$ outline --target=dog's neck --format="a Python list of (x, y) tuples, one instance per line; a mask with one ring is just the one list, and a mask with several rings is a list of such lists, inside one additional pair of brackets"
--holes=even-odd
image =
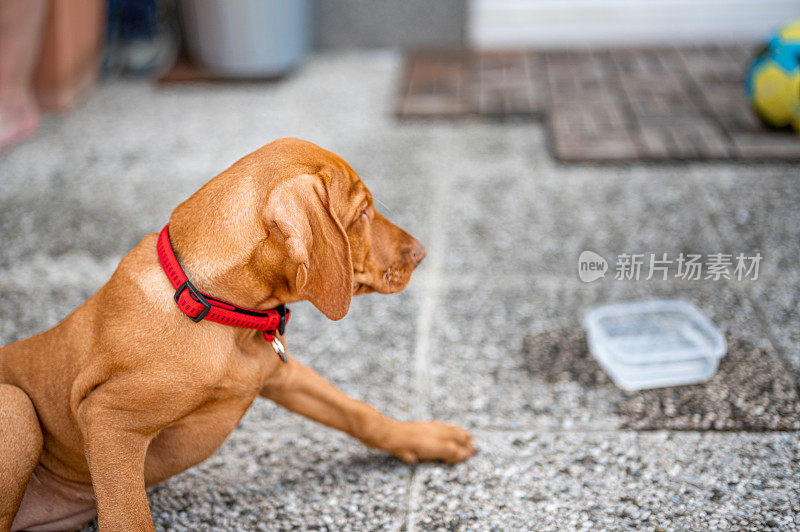
[[(255, 188), (241, 180), (221, 179), (222, 175), (211, 181), (174, 210), (170, 218), (170, 239), (176, 256), (189, 279), (202, 291), (249, 308), (268, 309), (288, 301), (287, 294), (281, 293), (258, 270), (266, 267), (270, 271), (276, 271), (281, 265), (260, 264), (256, 269), (253, 264), (255, 255), (263, 262), (265, 253), (259, 248), (266, 245), (264, 232), (260, 219), (260, 204), (264, 200), (251, 192)], [(242, 189), (234, 194), (230, 192), (233, 186)]]

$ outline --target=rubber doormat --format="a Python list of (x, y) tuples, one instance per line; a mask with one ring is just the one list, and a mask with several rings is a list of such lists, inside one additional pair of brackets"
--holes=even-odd
[[(702, 384), (671, 387), (625, 393), (621, 392), (619, 402), (614, 405), (621, 427), (640, 430), (800, 430), (800, 396), (792, 374), (786, 371), (777, 355), (740, 339), (728, 338), (728, 351), (714, 377)], [(563, 382), (576, 382), (585, 387), (610, 386), (614, 385), (588, 351), (585, 332), (578, 327), (553, 330), (526, 337), (523, 348), (524, 363), (532, 378), (550, 383)]]
[(708, 47), (704, 48), (636, 49), (577, 51), (518, 51), (495, 52), (422, 51), (408, 54), (396, 111), (399, 119), (485, 117), (496, 119), (519, 117), (543, 119), (548, 129), (552, 156), (560, 160), (574, 162), (611, 161), (725, 160), (785, 162), (800, 161), (800, 137), (788, 131), (773, 131), (762, 125), (750, 107), (743, 92), (743, 78), (754, 51), (745, 47)]

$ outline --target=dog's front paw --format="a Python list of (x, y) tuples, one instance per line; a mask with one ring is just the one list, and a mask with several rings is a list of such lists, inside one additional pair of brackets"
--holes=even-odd
[(408, 463), (417, 463), (421, 461), (432, 461), (437, 460), (449, 463), (455, 463), (465, 460), (474, 454), (475, 450), (471, 442), (472, 438), (470, 434), (461, 427), (445, 424), (438, 421), (428, 422), (409, 422), (401, 423), (397, 431), (395, 443), (388, 450), (402, 460)]

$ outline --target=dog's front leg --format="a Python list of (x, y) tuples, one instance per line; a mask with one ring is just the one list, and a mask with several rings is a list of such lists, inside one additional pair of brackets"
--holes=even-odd
[(358, 439), (368, 446), (388, 451), (404, 461), (412, 463), (428, 460), (439, 460), (449, 462), (459, 462), (474, 454), (470, 434), (461, 428), (436, 421), (422, 422), (402, 422), (386, 417), (373, 407), (350, 397), (337, 389), (314, 371), (290, 357), (288, 364), (282, 365), (261, 389), (260, 395), (267, 398), (292, 411), (346, 433)]
[(150, 437), (134, 426), (137, 413), (109, 408), (90, 398), (84, 401), (77, 410), (77, 419), (83, 437), (85, 454), (88, 462), (98, 513), (98, 523), (101, 531), (155, 531), (145, 491), (144, 464)]

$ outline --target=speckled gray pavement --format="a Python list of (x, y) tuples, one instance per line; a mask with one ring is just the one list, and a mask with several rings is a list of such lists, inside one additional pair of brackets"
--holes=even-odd
[[(796, 384), (800, 369), (800, 168), (774, 165), (695, 164), (630, 166), (564, 166), (549, 159), (543, 129), (537, 123), (396, 122), (392, 115), (402, 57), (392, 51), (314, 56), (298, 73), (278, 84), (184, 85), (158, 87), (146, 82), (105, 82), (71, 115), (46, 119), (39, 137), (0, 158), (0, 343), (12, 341), (52, 326), (106, 281), (120, 259), (144, 234), (162, 228), (172, 208), (232, 161), (278, 136), (307, 138), (344, 156), (369, 185), (384, 212), (427, 245), (428, 255), (405, 294), (357, 298), (347, 319), (330, 323), (308, 304), (295, 305), (289, 340), (293, 353), (346, 391), (401, 419), (437, 417), (473, 429), (479, 453), (465, 464), (412, 467), (261, 400), (255, 404), (226, 444), (211, 459), (149, 491), (153, 517), (159, 530), (272, 530), (277, 529), (386, 530), (651, 529), (674, 530), (800, 528), (800, 433), (793, 431), (632, 430), (615, 404), (642, 405), (609, 383), (552, 378), (544, 366), (539, 373), (524, 348), (526, 336), (579, 327), (586, 307), (597, 302), (656, 296), (680, 296), (697, 304), (732, 339), (766, 354)], [(586, 248), (612, 259), (620, 253), (761, 253), (764, 258), (756, 281), (614, 281), (613, 271), (589, 285), (577, 280), (577, 256)]]

